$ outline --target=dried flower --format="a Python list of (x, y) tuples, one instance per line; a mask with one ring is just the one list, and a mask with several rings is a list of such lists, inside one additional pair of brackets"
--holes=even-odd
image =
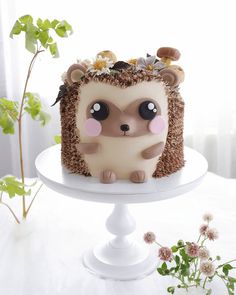
[(129, 59), (128, 62), (129, 64), (136, 65), (137, 63), (137, 59), (135, 58), (131, 58), (133, 59)]
[(206, 233), (208, 229), (209, 228), (207, 224), (203, 224), (201, 225), (199, 230), (201, 235), (206, 235)]
[(214, 228), (208, 228), (206, 232), (206, 236), (207, 236), (209, 240), (213, 241), (219, 237), (218, 231)]
[(199, 247), (196, 243), (192, 242), (193, 243), (187, 243), (186, 247), (185, 245), (185, 250), (188, 256), (192, 257), (196, 257), (198, 256), (199, 248)]
[(159, 256), (161, 260), (166, 261), (171, 261), (171, 260), (173, 256), (172, 250), (170, 248), (166, 247), (162, 247), (159, 249), (158, 256)]
[(146, 59), (142, 57), (137, 60), (137, 68), (139, 69), (143, 69), (151, 71), (157, 71), (165, 67), (165, 65), (164, 63), (160, 61), (156, 61), (156, 56), (150, 56), (146, 58)]
[(87, 65), (90, 67), (88, 68), (90, 72), (94, 72), (97, 74), (95, 75), (108, 74), (110, 73), (110, 69), (113, 65), (113, 63), (109, 58), (105, 57), (103, 57), (99, 55), (94, 62), (91, 65)]
[(200, 271), (205, 275), (208, 277), (212, 277), (213, 276), (215, 272), (215, 268), (212, 262), (210, 261), (203, 261), (205, 262), (201, 262), (200, 267)]
[(209, 222), (213, 220), (213, 215), (210, 213), (205, 213), (203, 216), (203, 220), (209, 223)]
[(209, 250), (205, 247), (203, 247), (199, 249), (198, 256), (201, 260), (207, 260), (210, 256)]
[(148, 232), (144, 234), (144, 238), (143, 236), (145, 242), (149, 244), (153, 243), (154, 241), (155, 243), (156, 238), (155, 234), (152, 232)]

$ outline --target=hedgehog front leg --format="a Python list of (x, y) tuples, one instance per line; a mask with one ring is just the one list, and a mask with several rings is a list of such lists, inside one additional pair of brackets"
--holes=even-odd
[(159, 142), (161, 143), (155, 144), (146, 149), (141, 152), (142, 158), (145, 159), (150, 159), (154, 158), (158, 156), (163, 152), (164, 148), (164, 142)]

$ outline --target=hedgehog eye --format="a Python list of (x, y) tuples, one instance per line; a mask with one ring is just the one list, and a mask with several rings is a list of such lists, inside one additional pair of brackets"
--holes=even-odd
[(90, 111), (90, 112), (94, 119), (98, 120), (99, 121), (105, 120), (108, 116), (109, 114), (109, 108), (107, 104), (103, 102), (97, 101), (99, 102), (94, 103), (91, 108)]
[(139, 113), (141, 117), (145, 120), (151, 120), (155, 117), (157, 112), (157, 108), (155, 104), (151, 101), (145, 101), (141, 103), (139, 107)]

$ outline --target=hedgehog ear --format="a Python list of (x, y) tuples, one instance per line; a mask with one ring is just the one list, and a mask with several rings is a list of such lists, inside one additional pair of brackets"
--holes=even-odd
[(74, 83), (74, 82), (78, 82), (85, 73), (86, 72), (86, 68), (83, 65), (79, 64), (74, 64), (72, 65), (71, 65), (67, 71), (67, 80), (70, 85)]
[(181, 82), (181, 78), (179, 72), (175, 69), (168, 67), (163, 69), (159, 72), (165, 83), (166, 82), (169, 86), (174, 87), (180, 84)]

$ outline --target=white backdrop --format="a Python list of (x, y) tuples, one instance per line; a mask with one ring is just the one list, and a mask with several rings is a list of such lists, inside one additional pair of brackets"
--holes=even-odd
[[(58, 107), (49, 108), (57, 95), (61, 73), (78, 58), (93, 58), (100, 50), (109, 49), (115, 52), (119, 59), (124, 59), (132, 57), (143, 56), (148, 52), (154, 54), (160, 46), (172, 46), (177, 48), (183, 53), (179, 63), (184, 69), (186, 73), (186, 79), (180, 90), (186, 102), (185, 130), (186, 143), (200, 151), (209, 159), (209, 169), (227, 177), (236, 177), (236, 115), (236, 108), (234, 86), (236, 63), (234, 57), (236, 46), (234, 39), (236, 23), (234, 5), (234, 1), (204, 1), (170, 0), (166, 2), (157, 0), (135, 1), (110, 1), (106, 0), (94, 1), (90, 0), (84, 1), (46, 1), (26, 0), (18, 1), (14, 0), (8, 1), (0, 0), (0, 97), (5, 96), (16, 99), (20, 97), (26, 72), (26, 66), (30, 58), (30, 54), (25, 52), (23, 46), (24, 42), (22, 38), (9, 39), (9, 32), (16, 18), (24, 14), (31, 14), (35, 17), (65, 19), (73, 25), (74, 33), (70, 38), (59, 41), (60, 59), (51, 59), (48, 54), (42, 54), (35, 67), (29, 90), (40, 93), (45, 105), (52, 115), (52, 120), (48, 126), (42, 129), (28, 118), (25, 123), (24, 136), (26, 167), (26, 176), (34, 175), (34, 159), (41, 150), (53, 143), (53, 135), (60, 133)], [(0, 176), (9, 173), (18, 173), (18, 163), (16, 138), (3, 136), (0, 131)]]

